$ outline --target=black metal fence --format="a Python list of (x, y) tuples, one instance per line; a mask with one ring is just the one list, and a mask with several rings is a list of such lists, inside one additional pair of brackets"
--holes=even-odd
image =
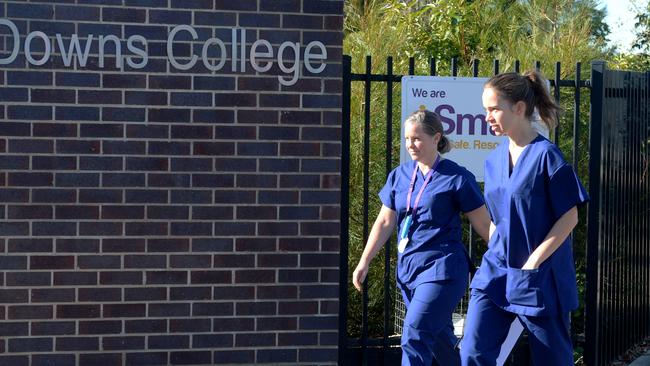
[(589, 219), (590, 227), (588, 240), (590, 244), (587, 261), (587, 318), (586, 329), (587, 341), (585, 354), (588, 365), (606, 365), (650, 334), (650, 181), (648, 173), (650, 154), (650, 74), (608, 70), (603, 62), (592, 65), (592, 76), (590, 156), (590, 192)]
[[(559, 62), (555, 64), (555, 77), (549, 81), (556, 101), (568, 102), (569, 94), (572, 101), (573, 118), (564, 118), (552, 139), (560, 146), (588, 186), (592, 200), (589, 206), (588, 220), (581, 220), (573, 247), (582, 248), (583, 257), (576, 255), (576, 261), (587, 262), (587, 270), (583, 267), (578, 279), (587, 277), (585, 322), (573, 327), (574, 341), (585, 347), (585, 359), (588, 365), (606, 364), (649, 334), (650, 255), (648, 251), (650, 232), (650, 192), (648, 180), (648, 152), (650, 148), (647, 101), (650, 82), (646, 74), (624, 73), (614, 78), (617, 72), (605, 71), (602, 63), (592, 65), (592, 80), (582, 80), (581, 64), (577, 62), (573, 80), (561, 79), (561, 66)], [(394, 166), (394, 125), (393, 114), (400, 106), (394, 105), (393, 86), (400, 84), (402, 75), (394, 74), (392, 57), (386, 59), (386, 74), (372, 74), (372, 57), (366, 57), (365, 73), (352, 73), (352, 58), (343, 56), (343, 94), (342, 169), (339, 358), (340, 365), (393, 364), (399, 359), (400, 352), (394, 317), (395, 305), (393, 288), (394, 270), (391, 265), (392, 241), (387, 242), (383, 251), (383, 318), (382, 335), (369, 335), (367, 283), (361, 298), (360, 334), (349, 335), (348, 310), (349, 301), (350, 187), (350, 137), (351, 127), (363, 129), (361, 160), (363, 164), (356, 176), (361, 175), (362, 214), (359, 219), (362, 233), (355, 244), (364, 245), (369, 233), (370, 221), (370, 169), (371, 121), (377, 118), (371, 114), (371, 92), (374, 86), (383, 84), (385, 92), (385, 139), (382, 146), (372, 146), (385, 150), (383, 169), (385, 178)], [(362, 126), (351, 126), (351, 96), (353, 83), (363, 83)], [(580, 105), (591, 102), (591, 120), (590, 131), (581, 130), (581, 120), (585, 119)], [(476, 245), (470, 227), (466, 240), (471, 256), (479, 258), (482, 248)], [(477, 60), (471, 64), (471, 75), (479, 77), (479, 64)], [(455, 59), (451, 61), (451, 76), (458, 76), (458, 63)], [(429, 75), (436, 76), (436, 59), (430, 59)], [(415, 75), (415, 60), (410, 58), (407, 75)], [(501, 72), (499, 62), (495, 60), (491, 68), (494, 74)], [(590, 160), (586, 156), (586, 136), (589, 132)], [(377, 267), (381, 261), (379, 255), (372, 264)], [(520, 66), (516, 61), (513, 71), (519, 72)], [(603, 80), (613, 85), (602, 86)]]

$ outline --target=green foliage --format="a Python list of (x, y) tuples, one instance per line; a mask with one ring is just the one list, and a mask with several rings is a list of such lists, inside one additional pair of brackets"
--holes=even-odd
[(642, 51), (647, 56), (648, 51), (650, 51), (650, 1), (648, 1), (645, 6), (641, 9), (639, 9), (636, 15), (636, 21), (635, 26), (636, 30), (636, 36), (635, 43), (633, 47)]
[(650, 70), (650, 56), (646, 54), (640, 53), (622, 53), (612, 55), (609, 59), (608, 68), (623, 70), (644, 72)]
[(608, 58), (610, 68), (633, 71), (646, 71), (650, 70), (650, 1), (646, 1), (646, 3), (643, 7), (638, 9), (635, 18), (636, 38), (633, 47), (634, 53), (622, 53), (612, 52), (612, 55)]
[(570, 66), (565, 71), (565, 75), (569, 75), (574, 71), (570, 68), (577, 62), (585, 62), (604, 57), (605, 39), (593, 33), (597, 28), (600, 33), (602, 26), (593, 24), (591, 1), (548, 0), (544, 1), (516, 2), (508, 7), (505, 12), (488, 6), (490, 13), (489, 18), (497, 18), (496, 22), (490, 25), (485, 32), (486, 39), (492, 39), (492, 48), (480, 56), (488, 59), (492, 58), (501, 60), (505, 69), (511, 69), (515, 60), (519, 60), (523, 68), (530, 68), (537, 60), (550, 69), (544, 69), (546, 75), (554, 74), (553, 66), (555, 62)]
[[(439, 75), (448, 75), (452, 58), (457, 58), (460, 76), (471, 75), (471, 64), (480, 59), (480, 76), (490, 76), (493, 72), (492, 59), (500, 59), (500, 72), (514, 70), (515, 60), (521, 60), (521, 70), (532, 68), (535, 61), (540, 61), (542, 72), (553, 80), (555, 73), (555, 61), (561, 62), (560, 79), (575, 79), (575, 62), (583, 63), (583, 80), (588, 78), (589, 61), (606, 58), (610, 53), (605, 44), (609, 30), (604, 22), (604, 11), (597, 9), (596, 0), (472, 0), (403, 1), (395, 0), (347, 0), (345, 6), (344, 53), (352, 56), (353, 73), (363, 73), (366, 69), (366, 56), (372, 55), (371, 71), (375, 74), (386, 74), (386, 59), (392, 55), (395, 74), (407, 74), (409, 56), (415, 59), (415, 75), (429, 75), (429, 60), (436, 57)], [(385, 83), (374, 83), (366, 101), (364, 82), (354, 82), (352, 86), (350, 132), (350, 221), (349, 266), (351, 275), (364, 248), (364, 239), (381, 205), (376, 194), (385, 182), (387, 152), (392, 168), (399, 163), (400, 83), (393, 84), (393, 107), (387, 112)], [(383, 335), (384, 261), (383, 250), (372, 262), (368, 278), (369, 312), (369, 332), (371, 336)], [(560, 147), (570, 161), (573, 150), (573, 91), (561, 90), (560, 101), (564, 111), (560, 125)], [(582, 89), (578, 159), (577, 170), (587, 185), (589, 93)], [(361, 296), (350, 284), (348, 311), (349, 335), (359, 337), (361, 330)], [(581, 226), (575, 232), (575, 252), (581, 292), (584, 287), (585, 213), (581, 212)], [(363, 164), (369, 162), (368, 181), (368, 227), (364, 229), (364, 179)], [(369, 155), (364, 157), (364, 114), (369, 109)], [(392, 300), (400, 296), (394, 287), (394, 274), (390, 274), (389, 296)], [(574, 319), (574, 325), (582, 329), (582, 312), (578, 312)], [(395, 242), (392, 238), (391, 269), (395, 268)], [(393, 134), (389, 147), (386, 142), (387, 130)], [(478, 256), (486, 247), (480, 243)], [(387, 125), (390, 116), (393, 123)]]

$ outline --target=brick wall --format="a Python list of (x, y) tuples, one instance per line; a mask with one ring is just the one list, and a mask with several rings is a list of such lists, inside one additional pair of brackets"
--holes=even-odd
[[(123, 365), (261, 363), (333, 364), (337, 358), (341, 93), (342, 0), (65, 0), (59, 1), (0, 1), (0, 17), (16, 24), (21, 40), (19, 54), (13, 63), (0, 66), (0, 365)], [(197, 31), (198, 39), (192, 43), (188, 33), (179, 34), (172, 50), (182, 63), (189, 62), (191, 54), (201, 54), (202, 41), (218, 36), (230, 52), (232, 28), (245, 28), (248, 46), (257, 39), (268, 39), (276, 53), (284, 41), (299, 42), (303, 49), (310, 41), (319, 40), (327, 46), (326, 68), (320, 73), (309, 72), (302, 61), (300, 76), (294, 85), (284, 86), (278, 77), (288, 75), (275, 62), (269, 72), (232, 71), (230, 59), (220, 71), (210, 72), (199, 62), (189, 70), (177, 70), (169, 64), (166, 39), (176, 24), (187, 24)], [(66, 67), (55, 35), (59, 33), (66, 46), (74, 33), (84, 46), (88, 35), (117, 35), (126, 51), (127, 38), (137, 33), (147, 39), (148, 62), (144, 68), (116, 67), (114, 46), (106, 51), (104, 68), (100, 67), (97, 40), (92, 45), (85, 67), (76, 59)], [(24, 51), (25, 37), (33, 31), (42, 31), (52, 43), (51, 56), (43, 66), (29, 63)], [(0, 58), (8, 58), (14, 48), (10, 28), (0, 25)], [(47, 51), (41, 38), (31, 40), (30, 58), (41, 59)], [(219, 55), (208, 54), (214, 65)]]

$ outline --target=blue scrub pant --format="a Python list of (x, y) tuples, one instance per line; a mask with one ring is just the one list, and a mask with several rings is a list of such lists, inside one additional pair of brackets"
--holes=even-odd
[(460, 353), (463, 366), (494, 366), (502, 344), (505, 340), (512, 322), (517, 316), (529, 334), (529, 343), (534, 365), (539, 366), (553, 365), (558, 366), (573, 365), (573, 350), (570, 335), (569, 312), (550, 316), (525, 316), (509, 312), (499, 307), (481, 290), (473, 289), (471, 295)]
[(440, 366), (451, 366), (460, 365), (460, 360), (455, 345), (457, 341), (452, 322), (452, 313), (462, 297), (467, 287), (467, 276), (461, 276), (461, 279), (456, 279), (425, 283), (418, 285), (413, 291), (402, 287), (402, 293), (407, 309), (404, 321), (401, 341), (402, 351), (402, 366), (411, 365), (431, 366), (434, 358)]

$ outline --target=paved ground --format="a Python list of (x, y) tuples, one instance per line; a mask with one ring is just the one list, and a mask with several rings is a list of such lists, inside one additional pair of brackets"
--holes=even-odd
[(646, 353), (635, 360), (628, 365), (629, 366), (650, 366), (650, 351), (647, 351)]

